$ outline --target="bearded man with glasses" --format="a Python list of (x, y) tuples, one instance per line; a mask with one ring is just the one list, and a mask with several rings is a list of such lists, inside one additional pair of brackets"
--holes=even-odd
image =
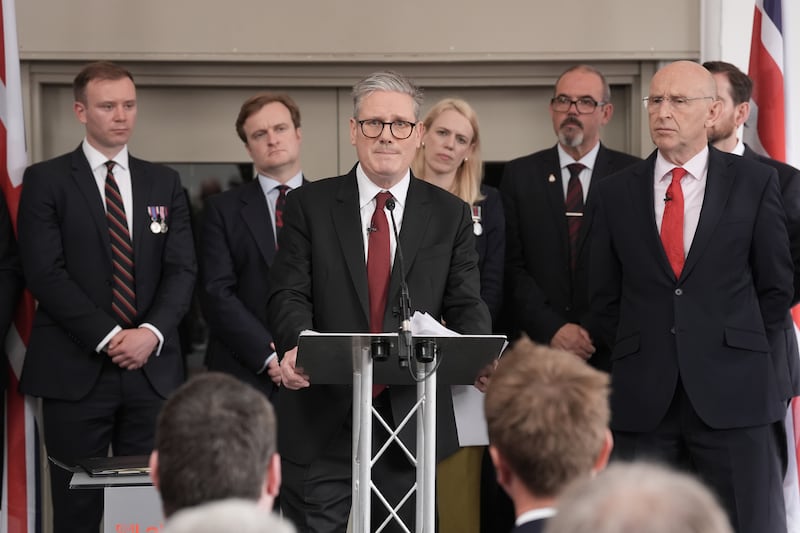
[[(467, 204), (441, 188), (413, 177), (409, 169), (422, 135), (419, 119), (421, 91), (408, 79), (394, 72), (378, 72), (358, 82), (353, 89), (354, 113), (349, 122), (350, 138), (359, 160), (348, 174), (308, 184), (288, 196), (277, 256), (270, 271), (269, 319), (276, 340), (284, 388), (277, 406), (283, 478), (281, 508), (302, 532), (345, 531), (351, 506), (352, 438), (352, 387), (314, 384), (297, 364), (297, 337), (306, 328), (322, 332), (397, 332), (399, 324), (400, 279), (404, 273), (408, 284), (412, 311), (418, 310), (444, 320), (449, 328), (466, 334), (489, 334), (491, 327), (489, 312), (480, 296), (479, 277), (471, 214)], [(393, 442), (372, 468), (372, 481), (395, 507), (415, 482), (415, 469), (398, 445)], [(373, 407), (395, 428), (417, 399), (415, 386), (393, 386), (374, 390)], [(441, 458), (454, 452), (458, 446), (449, 391), (437, 396), (437, 453)], [(374, 496), (371, 504), (373, 532), (389, 513)], [(414, 497), (399, 509), (399, 514), (413, 532)], [(415, 449), (414, 420), (399, 434), (410, 450)], [(386, 432), (375, 423), (373, 443), (383, 442)], [(395, 242), (390, 216), (394, 215), (401, 242)], [(398, 248), (402, 250), (406, 272), (401, 273)], [(384, 531), (403, 531), (390, 523)]]
[(506, 165), (501, 184), (506, 217), (507, 251), (506, 278), (508, 282), (509, 305), (516, 327), (536, 342), (574, 353), (596, 368), (607, 371), (609, 367), (608, 350), (599, 340), (588, 316), (587, 266), (590, 228), (594, 212), (593, 193), (595, 182), (640, 160), (636, 157), (609, 149), (600, 142), (600, 130), (611, 120), (613, 113), (609, 86), (602, 73), (589, 65), (577, 65), (566, 70), (557, 80), (550, 106), (553, 129), (559, 141), (555, 146), (511, 161)]

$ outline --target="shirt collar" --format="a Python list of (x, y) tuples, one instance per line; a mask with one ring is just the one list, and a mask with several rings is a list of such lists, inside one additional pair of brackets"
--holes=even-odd
[[(368, 178), (359, 163), (356, 169), (356, 175), (359, 197), (359, 208), (362, 209), (380, 192), (386, 190), (378, 186)], [(405, 206), (407, 194), (410, 183), (410, 169), (400, 181), (388, 190), (392, 195), (396, 203), (403, 207)]]
[[(261, 187), (265, 194), (266, 194), (282, 184), (282, 183), (269, 177), (259, 174), (258, 173), (257, 178)], [(302, 170), (285, 183), (291, 191), (301, 186), (303, 181), (303, 174)]]
[(600, 142), (598, 142), (590, 151), (579, 160), (577, 161), (563, 149), (560, 143), (557, 144), (557, 148), (559, 159), (560, 168), (563, 170), (570, 164), (575, 162), (583, 164), (588, 169), (592, 171), (595, 165), (596, 159), (599, 152)]
[(737, 144), (731, 153), (741, 156), (743, 155), (745, 150), (745, 146), (742, 139), (741, 138), (737, 138)]
[[(707, 173), (709, 154), (709, 149), (706, 144), (703, 149), (683, 165), (681, 165), (691, 177), (697, 180), (702, 180)], [(671, 179), (671, 170), (678, 166), (666, 160), (658, 150), (655, 165), (654, 175), (657, 181), (662, 181)]]
[(516, 527), (524, 524), (532, 521), (550, 518), (556, 515), (556, 509), (552, 507), (541, 507), (543, 508), (538, 508), (527, 511), (518, 516), (515, 522)]
[[(95, 171), (106, 163), (109, 159), (90, 144), (85, 137), (82, 143), (82, 150), (93, 172)], [(128, 155), (127, 144), (111, 159), (115, 164), (128, 171)]]

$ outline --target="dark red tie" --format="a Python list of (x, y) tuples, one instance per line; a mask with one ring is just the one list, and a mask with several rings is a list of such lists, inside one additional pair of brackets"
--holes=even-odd
[(661, 228), (661, 239), (665, 251), (676, 278), (680, 276), (685, 261), (684, 244), (684, 198), (680, 181), (687, 171), (680, 167), (674, 167), (672, 171), (672, 180), (666, 192), (665, 205)]
[(116, 181), (113, 174), (114, 161), (105, 162), (107, 173), (105, 184), (107, 219), (109, 227), (112, 256), (112, 309), (122, 325), (128, 327), (134, 324), (136, 312), (135, 285), (133, 251), (123, 201)]
[(577, 263), (578, 243), (579, 235), (583, 216), (584, 204), (584, 200), (582, 187), (579, 176), (585, 165), (578, 163), (567, 164), (570, 175), (565, 202), (566, 213), (568, 226), (570, 251), (570, 267), (574, 271)]
[(279, 192), (275, 205), (275, 226), (276, 240), (283, 226), (283, 214), (286, 202), (286, 194), (290, 188), (286, 185), (280, 185), (276, 187)]
[[(383, 319), (387, 303), (391, 268), (390, 238), (388, 221), (384, 209), (386, 202), (392, 195), (388, 192), (381, 192), (376, 195), (376, 204), (368, 234), (368, 244), (367, 267), (369, 298), (369, 321), (370, 333), (383, 333)], [(373, 398), (385, 389), (385, 385), (373, 385)]]

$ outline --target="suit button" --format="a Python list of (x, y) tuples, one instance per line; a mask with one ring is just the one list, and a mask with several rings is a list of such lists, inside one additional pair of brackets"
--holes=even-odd
[(571, 307), (570, 306), (566, 306), (565, 309), (566, 312), (570, 312), (571, 311)]
[(683, 292), (681, 288), (677, 288), (674, 292), (675, 295), (680, 296), (684, 293)]
[(674, 335), (675, 333), (676, 335), (676, 330), (674, 326), (670, 328), (670, 333)]

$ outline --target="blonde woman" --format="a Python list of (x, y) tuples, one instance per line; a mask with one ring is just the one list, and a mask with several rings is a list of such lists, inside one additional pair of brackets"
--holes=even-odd
[[(498, 191), (482, 184), (482, 165), (479, 129), (476, 113), (466, 101), (448, 97), (433, 106), (424, 119), (425, 128), (421, 146), (411, 167), (415, 176), (449, 191), (469, 204), (473, 214), (473, 227), (479, 259), (481, 296), (489, 308), (495, 328), (502, 303), (505, 242), (505, 224), (501, 201)], [(437, 495), (440, 533), (478, 533), (480, 529), (480, 512), (481, 462), (485, 447), (462, 447), (458, 452), (440, 462), (437, 471)]]

